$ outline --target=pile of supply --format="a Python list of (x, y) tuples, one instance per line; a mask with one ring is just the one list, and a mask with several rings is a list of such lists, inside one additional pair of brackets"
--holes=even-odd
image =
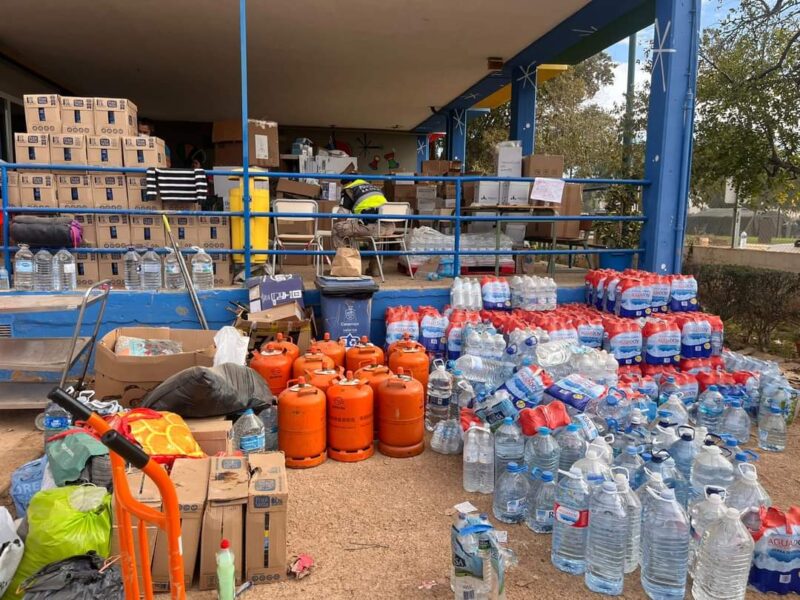
[[(513, 242), (509, 236), (500, 233), (499, 242), (493, 231), (483, 233), (463, 233), (460, 238), (461, 250), (479, 252), (476, 254), (462, 255), (461, 260), (462, 267), (494, 267), (496, 256), (489, 254), (480, 254), (479, 251), (511, 250)], [(410, 230), (406, 242), (409, 251), (415, 252), (436, 251), (452, 251), (454, 247), (454, 239), (452, 235), (443, 234), (429, 227), (421, 227)], [(403, 263), (413, 270), (432, 259), (439, 257), (439, 273), (444, 276), (452, 276), (452, 256), (419, 254), (404, 256)], [(500, 254), (499, 259), (501, 267), (508, 267), (513, 268), (515, 264), (513, 254)]]

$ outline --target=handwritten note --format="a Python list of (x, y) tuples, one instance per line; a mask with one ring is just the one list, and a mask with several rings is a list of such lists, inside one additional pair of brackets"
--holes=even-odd
[(530, 196), (531, 200), (550, 202), (561, 204), (565, 182), (561, 179), (545, 178), (537, 177), (533, 184)]

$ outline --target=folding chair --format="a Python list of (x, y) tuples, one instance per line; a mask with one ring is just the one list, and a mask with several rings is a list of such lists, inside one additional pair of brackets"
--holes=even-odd
[[(322, 246), (318, 231), (318, 221), (316, 217), (275, 217), (273, 221), (274, 229), (273, 250), (286, 249), (290, 247), (308, 250), (322, 250)], [(280, 213), (303, 213), (312, 214), (318, 212), (318, 203), (312, 200), (275, 199), (273, 203), (273, 212)], [(299, 222), (310, 222), (312, 226), (311, 234), (280, 233), (281, 223), (296, 223)], [(315, 255), (313, 262), (317, 274), (321, 274), (322, 261), (320, 255)], [(273, 274), (276, 272), (277, 260), (277, 254), (274, 253), (272, 263)]]
[[(408, 229), (408, 219), (400, 218), (395, 218), (412, 214), (410, 203), (406, 202), (387, 202), (379, 207), (379, 215), (387, 215), (391, 218), (381, 218), (377, 220), (380, 225), (384, 223), (393, 225), (395, 229), (393, 233), (386, 235), (380, 235), (371, 240), (375, 250), (384, 249), (388, 246), (397, 245), (404, 253), (408, 252), (405, 241)], [(385, 281), (383, 271), (383, 257), (378, 255), (378, 264), (382, 282)], [(409, 272), (412, 279), (414, 279), (413, 269), (409, 268)], [(406, 258), (408, 262), (407, 254)]]

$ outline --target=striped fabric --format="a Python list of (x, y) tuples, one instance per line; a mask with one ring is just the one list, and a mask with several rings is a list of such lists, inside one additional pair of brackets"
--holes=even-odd
[(180, 169), (158, 168), (148, 168), (146, 175), (146, 196), (147, 200), (198, 202), (206, 199), (208, 192), (208, 185), (205, 169)]

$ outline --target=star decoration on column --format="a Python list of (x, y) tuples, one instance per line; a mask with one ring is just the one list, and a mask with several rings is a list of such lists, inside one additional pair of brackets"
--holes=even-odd
[(657, 65), (659, 66), (661, 75), (663, 92), (666, 93), (666, 84), (664, 60), (663, 54), (668, 53), (675, 53), (677, 50), (673, 48), (665, 48), (668, 39), (672, 21), (668, 21), (662, 35), (660, 31), (660, 26), (658, 18), (655, 19), (655, 27), (653, 47), (652, 51), (654, 56), (652, 67), (654, 71)]
[(455, 127), (458, 132), (462, 134), (466, 132), (466, 109), (456, 109), (453, 114), (455, 121)]
[(517, 81), (522, 82), (522, 87), (525, 88), (530, 84), (532, 88), (536, 86), (536, 63), (532, 63), (524, 67), (519, 67), (520, 73), (521, 71), (521, 76), (517, 78)]
[(463, 99), (468, 100), (473, 100), (478, 98), (478, 94), (473, 92), (470, 92), (470, 93), (463, 95), (462, 96)]
[(581, 37), (587, 37), (597, 32), (597, 28), (594, 26), (590, 26), (586, 29), (582, 28), (572, 28), (571, 31), (578, 34)]
[(425, 140), (419, 140), (417, 144), (417, 154), (421, 155), (425, 155), (428, 145), (427, 140), (427, 136)]

